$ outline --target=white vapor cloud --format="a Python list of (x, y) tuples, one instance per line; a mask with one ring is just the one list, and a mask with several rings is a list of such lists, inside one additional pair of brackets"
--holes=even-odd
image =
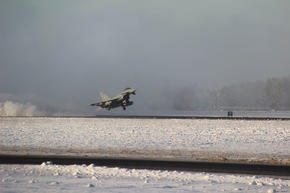
[(0, 103), (0, 116), (42, 116), (46, 115), (44, 113), (39, 111), (36, 106), (29, 103), (23, 104), (15, 102), (9, 101), (5, 101), (7, 102)]

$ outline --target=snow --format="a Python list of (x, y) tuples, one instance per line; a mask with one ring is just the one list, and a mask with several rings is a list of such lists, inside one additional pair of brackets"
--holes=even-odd
[(257, 176), (252, 176), (240, 175), (200, 173), (169, 171), (158, 171), (114, 168), (98, 167), (91, 165), (76, 166), (78, 165), (63, 166), (47, 164), (36, 165), (38, 166), (24, 165), (0, 165), (0, 179), (2, 179), (0, 183), (1, 188), (0, 192), (76, 192), (163, 192), (276, 192), (286, 192), (290, 191), (290, 181), (281, 179)]
[(116, 157), (141, 157), (190, 160), (202, 159), (213, 160), (211, 159), (230, 160), (245, 160), (252, 161), (289, 163), (290, 147), (290, 121), (274, 121), (217, 120), (191, 119), (193, 120), (175, 119), (168, 120), (160, 119), (114, 119), (92, 118), (11, 118), (0, 118), (0, 145), (2, 152), (9, 153), (20, 153), (39, 154), (43, 153), (48, 154), (66, 154), (96, 156), (114, 155)]
[[(236, 161), (266, 163), (290, 164), (290, 122), (277, 120), (265, 121), (240, 120), (170, 119), (117, 119), (95, 118), (57, 118), (35, 117), (31, 118), (19, 117), (1, 117), (0, 122), (0, 148), (2, 154), (54, 154), (85, 156), (107, 156), (137, 158), (143, 157), (153, 159), (200, 160)], [(159, 171), (98, 167), (91, 165), (78, 165), (62, 166), (47, 162), (40, 165), (0, 165), (0, 192), (97, 192), (214, 192), (290, 192), (290, 180), (262, 176), (220, 174), (168, 171)]]

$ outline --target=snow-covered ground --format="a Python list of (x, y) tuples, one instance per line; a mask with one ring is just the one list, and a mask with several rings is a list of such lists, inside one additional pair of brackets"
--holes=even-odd
[(38, 154), (42, 153), (49, 154), (64, 154), (100, 156), (113, 155), (116, 157), (142, 157), (164, 159), (179, 159), (186, 160), (207, 159), (239, 161), (240, 160), (267, 162), (287, 163), (290, 164), (290, 121), (256, 121), (234, 120), (210, 120), (194, 119), (190, 120), (178, 119), (114, 119), (88, 118), (3, 118), (0, 118), (0, 144), (1, 152), (10, 153), (27, 154)]
[(255, 176), (220, 174), (201, 173), (166, 171), (161, 171), (141, 170), (116, 168), (96, 167), (94, 165), (84, 166), (75, 166), (77, 165), (66, 166), (52, 165), (44, 163), (38, 166), (22, 165), (0, 165), (0, 192), (77, 192), (124, 192), (128, 193), (133, 192), (261, 192), (265, 193), (276, 192), (290, 192), (290, 181), (283, 179)]
[[(194, 119), (190, 120), (176, 119), (167, 120), (151, 119), (111, 119), (89, 118), (29, 118), (1, 117), (0, 122), (0, 145), (1, 153), (12, 154), (59, 154), (85, 156), (144, 157), (154, 159), (211, 160), (290, 164), (290, 121), (256, 121), (234, 120), (210, 120)], [(60, 166), (45, 163), (37, 166), (24, 165), (0, 165), (0, 192), (48, 192), (52, 191), (83, 192), (175, 192), (179, 191), (192, 192), (218, 192), (222, 191), (229, 192), (290, 192), (290, 181), (285, 179), (279, 179), (257, 176), (180, 172), (137, 170), (88, 166)]]

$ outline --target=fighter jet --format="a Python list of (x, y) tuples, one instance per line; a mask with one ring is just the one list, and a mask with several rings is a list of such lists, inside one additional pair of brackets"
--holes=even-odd
[(112, 108), (120, 107), (120, 106), (124, 109), (122, 110), (126, 110), (126, 106), (129, 106), (133, 104), (133, 101), (129, 101), (130, 96), (131, 94), (135, 95), (136, 89), (130, 88), (125, 88), (123, 91), (113, 98), (108, 97), (107, 95), (102, 92), (100, 92), (100, 95), (102, 99), (102, 102), (101, 102), (90, 104), (90, 106), (98, 106), (102, 108), (106, 108), (109, 110), (114, 109)]

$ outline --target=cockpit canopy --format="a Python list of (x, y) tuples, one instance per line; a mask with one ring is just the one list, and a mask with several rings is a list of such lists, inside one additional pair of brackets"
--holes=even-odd
[(123, 90), (124, 91), (131, 90), (133, 88), (128, 87)]

